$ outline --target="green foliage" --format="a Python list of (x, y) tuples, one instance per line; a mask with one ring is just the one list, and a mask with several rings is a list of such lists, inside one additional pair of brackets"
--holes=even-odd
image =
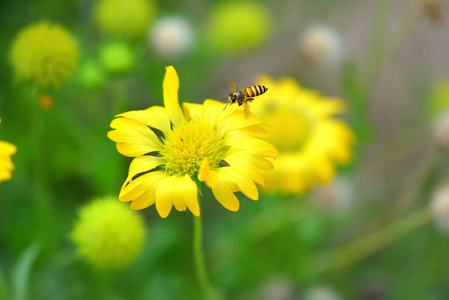
[[(162, 81), (166, 65), (175, 65), (181, 81), (179, 100), (201, 103), (204, 99), (219, 99), (227, 96), (226, 78), (234, 75), (244, 85), (263, 72), (277, 78), (291, 74), (303, 84), (306, 77), (315, 89), (343, 94), (349, 113), (343, 114), (356, 136), (355, 162), (343, 172), (350, 182), (354, 200), (347, 209), (331, 210), (314, 204), (322, 198), (315, 190), (299, 196), (277, 194), (268, 196), (260, 188), (260, 199), (256, 202), (237, 194), (241, 204), (239, 213), (227, 211), (215, 200), (209, 188), (202, 184), (203, 247), (210, 280), (215, 289), (227, 299), (260, 299), (261, 294), (268, 295), (269, 283), (285, 277), (286, 288), (299, 300), (308, 288), (322, 285), (331, 288), (343, 299), (446, 299), (449, 292), (449, 245), (446, 232), (436, 230), (428, 218), (417, 226), (401, 227), (414, 213), (426, 210), (435, 187), (449, 179), (447, 152), (436, 156), (430, 141), (431, 133), (426, 123), (448, 107), (448, 82), (431, 83), (436, 74), (426, 59), (403, 70), (401, 80), (408, 82), (420, 77), (410, 73), (430, 74), (411, 90), (403, 90), (403, 94), (417, 93), (430, 96), (417, 112), (401, 102), (401, 106), (390, 98), (383, 100), (391, 90), (377, 92), (378, 76), (389, 76), (381, 72), (388, 47), (388, 11), (378, 11), (375, 50), (361, 47), (363, 53), (347, 38), (347, 60), (340, 73), (324, 68), (311, 69), (298, 65), (294, 55), (300, 31), (308, 20), (313, 24), (320, 19), (341, 20), (348, 17), (350, 5), (362, 5), (362, 1), (350, 0), (254, 2), (270, 14), (271, 20), (258, 20), (270, 29), (257, 34), (249, 32), (253, 44), (245, 44), (245, 36), (239, 38), (239, 46), (229, 44), (218, 51), (209, 45), (223, 42), (217, 33), (208, 31), (207, 21), (213, 9), (221, 1), (158, 1), (158, 9), (142, 17), (145, 24), (160, 16), (176, 13), (191, 23), (196, 38), (191, 51), (175, 58), (159, 55), (149, 48), (142, 26), (129, 40), (116, 39), (114, 32), (106, 30), (109, 36), (103, 36), (92, 22), (93, 3), (89, 2), (27, 1), (6, 2), (0, 11), (0, 119), (0, 140), (15, 144), (19, 151), (12, 157), (15, 167), (12, 180), (0, 184), (0, 300), (52, 299), (202, 299), (192, 257), (193, 220), (190, 213), (174, 211), (165, 219), (160, 219), (153, 206), (138, 213), (144, 218), (147, 232), (143, 249), (132, 264), (122, 270), (100, 271), (79, 260), (69, 236), (80, 208), (95, 198), (118, 194), (127, 174), (130, 160), (117, 153), (114, 143), (107, 138), (110, 123), (116, 114), (162, 104)], [(58, 90), (47, 94), (54, 104), (46, 109), (39, 104), (40, 90), (30, 82), (17, 82), (8, 56), (13, 42), (19, 32), (28, 25), (44, 20), (64, 26), (76, 39), (79, 47), (79, 64), (74, 76)], [(234, 11), (228, 6), (228, 13), (216, 28), (227, 27)], [(100, 58), (103, 45), (120, 45), (111, 52)], [(351, 29), (365, 30), (351, 14)], [(358, 43), (368, 44), (369, 34), (364, 32)], [(331, 191), (325, 201), (339, 201)], [(368, 62), (358, 57), (369, 57), (370, 51), (374, 61)], [(388, 10), (390, 1), (382, 1), (383, 9)], [(395, 82), (389, 89), (400, 89), (401, 85)], [(400, 235), (389, 229), (398, 227), (402, 230)], [(235, 40), (231, 33), (226, 42), (231, 44)], [(239, 30), (240, 23), (232, 23), (232, 29)], [(215, 40), (206, 39), (211, 33)], [(337, 83), (333, 90), (331, 81)]]

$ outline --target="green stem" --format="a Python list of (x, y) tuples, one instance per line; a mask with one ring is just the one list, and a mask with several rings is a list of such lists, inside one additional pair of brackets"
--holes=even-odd
[(423, 225), (424, 225), (431, 220), (431, 215), (429, 210), (425, 208), (405, 217), (390, 225), (377, 231), (362, 237), (348, 244), (338, 247), (334, 249), (315, 254), (312, 260), (312, 265), (310, 269), (317, 273), (329, 271), (333, 270), (353, 264), (376, 252)]
[(379, 0), (376, 15), (369, 56), (366, 71), (365, 86), (367, 94), (372, 96), (373, 91), (376, 85), (379, 74), (382, 68), (387, 62), (391, 60), (419, 23), (423, 15), (418, 13), (418, 8), (421, 4), (417, 1), (413, 2), (410, 8), (402, 18), (391, 33), (387, 37), (388, 22), (388, 18), (391, 4), (389, 0)]
[(386, 34), (388, 25), (388, 18), (391, 4), (389, 0), (378, 0), (377, 9), (375, 16), (371, 41), (366, 68), (365, 87), (368, 95), (371, 95), (373, 89), (375, 85), (378, 74), (380, 69), (386, 46), (385, 42), (386, 38)]
[(205, 259), (202, 247), (202, 220), (201, 215), (194, 218), (194, 231), (193, 250), (195, 266), (198, 280), (202, 291), (206, 298), (212, 300), (217, 300), (222, 299), (215, 291), (212, 287), (209, 280), (206, 268)]

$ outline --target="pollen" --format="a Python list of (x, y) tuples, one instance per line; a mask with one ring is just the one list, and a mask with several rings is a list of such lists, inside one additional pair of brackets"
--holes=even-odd
[(159, 153), (165, 161), (165, 170), (169, 175), (178, 174), (185, 174), (192, 176), (199, 172), (200, 167), (204, 157), (209, 160), (211, 169), (217, 168), (224, 155), (225, 151), (224, 147), (223, 136), (219, 135), (211, 126), (203, 122), (197, 120), (188, 122), (174, 128), (166, 137), (164, 141), (166, 147)]

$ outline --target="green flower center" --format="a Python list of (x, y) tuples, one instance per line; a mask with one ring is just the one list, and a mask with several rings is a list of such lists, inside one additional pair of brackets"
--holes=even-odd
[(312, 124), (305, 116), (295, 111), (282, 109), (272, 112), (274, 113), (267, 114), (266, 121), (270, 126), (271, 135), (268, 142), (272, 143), (279, 151), (288, 152), (296, 152), (304, 146), (309, 137), (312, 130)]
[(187, 174), (191, 176), (199, 172), (200, 166), (204, 158), (208, 158), (211, 169), (217, 168), (225, 153), (224, 147), (223, 136), (218, 135), (212, 127), (200, 121), (190, 121), (176, 127), (165, 137), (164, 144), (164, 149), (159, 153), (165, 161), (165, 170), (170, 175), (178, 174), (182, 175)]

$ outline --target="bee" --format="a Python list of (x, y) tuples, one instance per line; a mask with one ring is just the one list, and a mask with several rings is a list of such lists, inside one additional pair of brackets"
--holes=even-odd
[(228, 104), (233, 104), (237, 102), (239, 106), (244, 105), (244, 109), (245, 117), (248, 118), (249, 114), (248, 102), (252, 102), (256, 96), (260, 96), (268, 90), (268, 88), (262, 85), (254, 85), (246, 88), (242, 90), (238, 90), (236, 86), (235, 81), (231, 78), (229, 78), (228, 83), (230, 89), (231, 89), (232, 93), (230, 93), (227, 99), (228, 101), (225, 106), (223, 110), (224, 111)]

